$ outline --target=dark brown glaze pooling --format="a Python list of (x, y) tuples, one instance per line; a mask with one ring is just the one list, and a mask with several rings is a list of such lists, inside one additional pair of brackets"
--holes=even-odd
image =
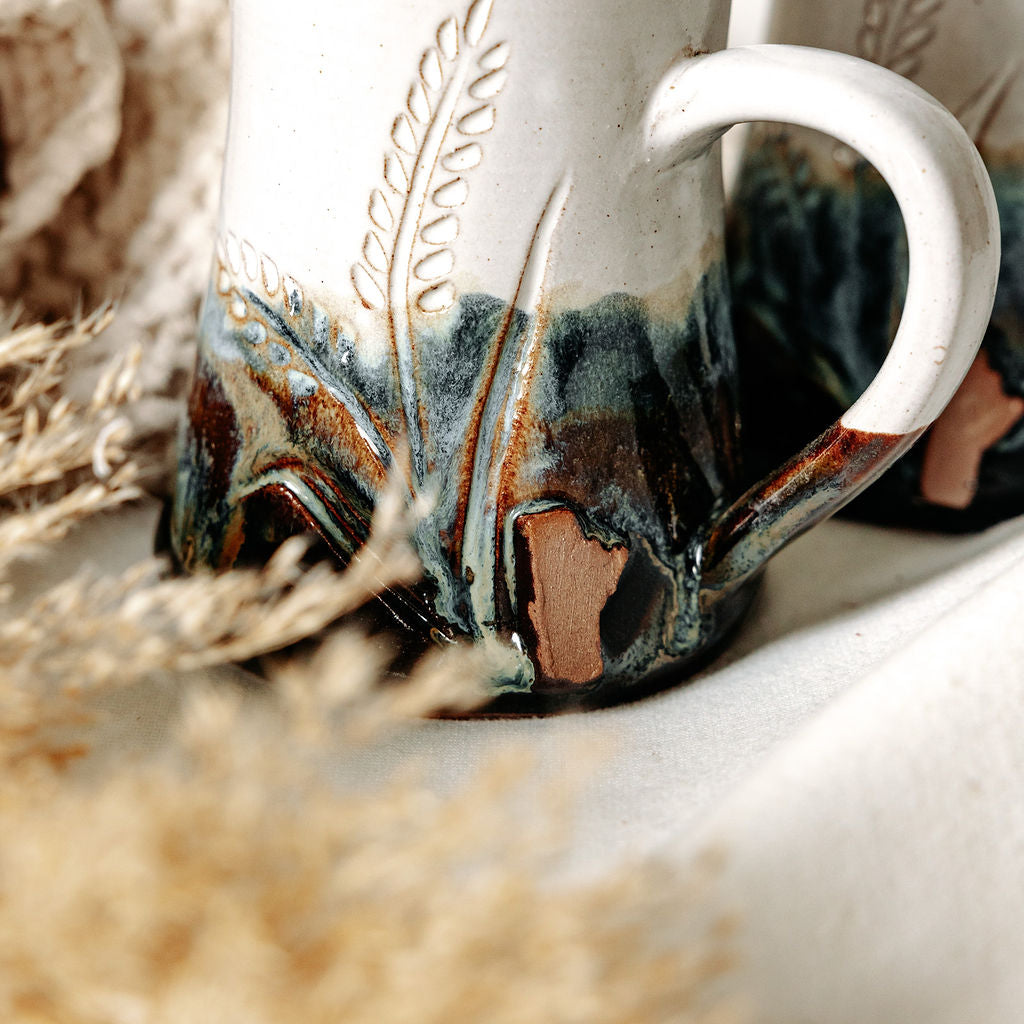
[(699, 555), (699, 569), (702, 589), (715, 592), (736, 585), (757, 571), (774, 552), (854, 498), (881, 471), (888, 467), (914, 444), (924, 430), (903, 434), (874, 433), (848, 428), (839, 421), (771, 476), (750, 489), (717, 520)]
[[(412, 340), (423, 449), (417, 461), (428, 473), (414, 544), (424, 564), (424, 590), (394, 615), (418, 635), (502, 639), (513, 653), (514, 674), (497, 681), (499, 689), (622, 689), (712, 641), (698, 625), (686, 560), (690, 541), (736, 484), (734, 369), (722, 271), (703, 279), (681, 321), (654, 318), (642, 298), (610, 295), (588, 307), (527, 315), (491, 296), (463, 295), (453, 313)], [(200, 357), (183, 447), (172, 539), (189, 564), (221, 567), (262, 556), (291, 532), (313, 533), (337, 561), (350, 560), (368, 537), (372, 510), (392, 467), (401, 474), (404, 433), (394, 363), (365, 361), (355, 336), (314, 297), (293, 287), (269, 295), (235, 282), (221, 264), (204, 311)], [(717, 633), (719, 617), (703, 623)]]

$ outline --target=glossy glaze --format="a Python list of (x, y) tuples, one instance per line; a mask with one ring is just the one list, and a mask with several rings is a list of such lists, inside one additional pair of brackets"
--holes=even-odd
[[(527, 0), (397, 0), (377, 6), (294, 0), (284, 21), (273, 0), (235, 0), (232, 105), (221, 215), (223, 228), (200, 329), (200, 353), (181, 455), (171, 539), (183, 565), (223, 567), (264, 556), (284, 535), (311, 530), (340, 561), (358, 556), (383, 488), (397, 488), (418, 518), (412, 539), (425, 569), (420, 585), (381, 597), (411, 644), (497, 638), (507, 657), (491, 678), (494, 693), (622, 698), (667, 681), (718, 645), (749, 603), (760, 566), (779, 547), (850, 498), (890, 461), (892, 449), (934, 418), (970, 364), (991, 300), (998, 245), (978, 157), (952, 118), (919, 90), (851, 58), (786, 48), (723, 51), (727, 0), (644, 0), (641, 12), (612, 0), (566, 5)], [(876, 146), (892, 185), (922, 217), (913, 241), (922, 278), (943, 288), (941, 304), (912, 298), (899, 342), (882, 373), (815, 452), (802, 453), (747, 495), (742, 494), (735, 359), (724, 258), (723, 199), (716, 139), (744, 116), (839, 126), (850, 144)], [(943, 360), (920, 357), (922, 336), (948, 349)]]

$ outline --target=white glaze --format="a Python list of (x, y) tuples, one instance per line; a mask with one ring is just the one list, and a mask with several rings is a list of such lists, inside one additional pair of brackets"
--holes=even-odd
[(815, 49), (775, 44), (736, 48), (686, 62), (655, 97), (650, 114), (651, 147), (665, 163), (691, 158), (719, 137), (723, 130), (740, 120), (792, 122), (836, 136), (872, 161), (891, 187), (905, 217), (911, 256), (907, 301), (900, 327), (886, 362), (870, 387), (842, 418), (844, 427), (869, 432), (904, 434), (925, 428), (938, 416), (968, 371), (990, 317), (999, 265), (998, 216), (988, 174), (974, 146), (955, 118), (927, 93), (888, 70), (853, 57)]
[[(643, 111), (650, 91), (682, 50), (724, 46), (728, 9), (720, 0), (645, 0), (641, 17), (635, 6), (611, 0), (572, 4), (495, 0), (475, 55), (469, 60), (454, 123), (473, 132), (461, 141), (481, 147), (479, 162), (464, 172), (439, 168), (435, 183), (461, 182), (434, 199), (424, 224), (449, 211), (459, 218), (454, 277), (459, 292), (482, 291), (511, 301), (539, 218), (554, 187), (568, 177), (573, 192), (550, 255), (549, 288), (570, 290), (581, 304), (617, 290), (646, 295), (672, 286), (682, 274), (695, 274), (720, 254), (722, 192), (717, 167), (708, 162), (657, 175), (644, 160)], [(392, 129), (415, 89), (414, 104), (425, 113), (430, 83), (439, 81), (436, 58), (439, 28), (453, 18), (462, 29), (471, 0), (395, 0), (374, 4), (294, 0), (284, 7), (273, 0), (235, 0), (233, 94), (222, 203), (222, 227), (251, 242), (308, 285), (351, 296), (350, 269), (360, 257), (371, 222), (368, 210), (372, 190), (386, 189), (385, 170), (401, 189), (406, 184)], [(505, 77), (499, 82), (486, 73), (499, 65)], [(458, 43), (468, 51), (464, 30)]]

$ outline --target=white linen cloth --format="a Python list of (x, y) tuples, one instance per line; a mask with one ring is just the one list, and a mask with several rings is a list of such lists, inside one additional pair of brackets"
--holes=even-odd
[[(712, 894), (722, 911), (736, 916), (738, 962), (729, 983), (745, 996), (758, 1022), (885, 1022), (1017, 1024), (1024, 1006), (1024, 629), (1024, 523), (1021, 518), (972, 537), (945, 537), (832, 521), (807, 534), (773, 560), (752, 615), (723, 655), (696, 679), (640, 702), (612, 709), (545, 718), (426, 722), (352, 758), (340, 750), (333, 770), (344, 784), (361, 785), (411, 761), (424, 766), (433, 785), (447, 788), (471, 777), (507, 742), (521, 746), (530, 784), (555, 790), (587, 768), (570, 839), (570, 869), (591, 876), (648, 854), (686, 867), (715, 850), (724, 863)], [(108, 741), (151, 749), (162, 741), (175, 706), (165, 688), (125, 693)], [(128, 513), (121, 531), (90, 531), (89, 560), (126, 562), (148, 551), (156, 510)]]
[[(702, 823), (698, 841), (718, 843), (726, 854), (728, 882), (742, 919), (745, 980), (761, 1021), (987, 1021), (1019, 1021), (1024, 1010), (1024, 750), (1024, 547), (1018, 538), (997, 553), (1006, 564), (995, 578), (971, 590), (970, 571), (926, 584), (926, 592), (956, 597), (947, 611), (832, 701), (765, 760)], [(901, 615), (897, 599), (890, 614)]]

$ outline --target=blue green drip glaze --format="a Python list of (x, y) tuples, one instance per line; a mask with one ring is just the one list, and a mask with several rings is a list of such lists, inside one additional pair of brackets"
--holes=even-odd
[[(489, 295), (463, 295), (455, 308), (414, 339), (424, 481), (408, 489), (433, 499), (413, 538), (424, 567), (423, 585), (395, 598), (398, 618), (414, 631), (451, 638), (494, 635), (525, 651), (507, 677), (494, 680), (495, 692), (526, 689), (539, 682), (530, 646), (518, 524), (531, 515), (559, 509), (573, 513), (581, 538), (627, 553), (617, 588), (599, 615), (603, 690), (628, 688), (654, 669), (703, 651), (730, 627), (750, 599), (748, 586), (702, 610), (692, 561), (713, 517), (738, 490), (736, 365), (724, 272), (718, 267), (701, 279), (688, 313), (679, 323), (653, 316), (643, 300), (626, 294), (609, 295), (585, 308), (560, 311), (538, 324)], [(389, 475), (406, 468), (404, 414), (393, 360), (370, 366), (355, 339), (331, 321), (317, 300), (275, 302), (239, 286), (225, 294), (212, 287), (205, 304), (195, 384), (181, 447), (171, 541), (184, 565), (220, 568), (262, 555), (287, 533), (312, 528), (343, 561), (366, 540), (375, 502)], [(475, 465), (498, 486), (485, 494), (489, 510), (472, 508), (484, 492), (471, 486)], [(483, 612), (479, 581), (494, 579)], [(472, 564), (472, 551), (486, 551), (489, 565)], [(529, 332), (537, 334), (536, 351), (531, 355)]]

